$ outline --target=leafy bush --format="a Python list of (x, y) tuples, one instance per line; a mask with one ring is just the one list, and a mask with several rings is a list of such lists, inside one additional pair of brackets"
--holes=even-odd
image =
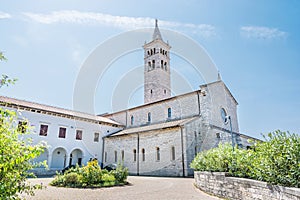
[(102, 170), (98, 164), (97, 160), (91, 161), (85, 166), (81, 167), (77, 166), (68, 170), (63, 174), (57, 174), (55, 178), (50, 184), (54, 186), (65, 187), (95, 187), (112, 186), (125, 183), (128, 175), (128, 169), (118, 165), (117, 169), (109, 172), (106, 170)]
[(78, 185), (79, 184), (79, 180), (78, 176), (80, 176), (76, 173), (72, 172), (70, 173), (69, 173), (65, 175), (65, 180), (64, 180), (66, 184), (66, 185), (70, 186), (74, 185)]
[(34, 195), (34, 190), (42, 187), (39, 185), (31, 185), (26, 182), (27, 177), (34, 176), (30, 171), (34, 168), (34, 164), (32, 164), (32, 160), (40, 155), (45, 149), (45, 145), (41, 144), (33, 145), (32, 140), (26, 139), (26, 135), (30, 134), (30, 128), (24, 124), (21, 130), (16, 125), (18, 121), (18, 117), (16, 112), (7, 110), (0, 108), (0, 199), (19, 199), (18, 194), (23, 193)]
[(217, 148), (202, 152), (197, 155), (191, 164), (192, 168), (199, 171), (207, 171), (228, 172), (233, 176), (256, 179), (257, 180), (265, 181), (269, 183), (292, 187), (300, 187), (300, 139), (299, 135), (282, 132), (278, 130), (264, 136), (266, 141), (253, 144), (253, 148), (249, 150), (235, 148), (234, 153), (230, 144), (220, 144)]
[(128, 175), (128, 168), (124, 168), (121, 164), (118, 164), (116, 170), (111, 171), (111, 173), (115, 178), (117, 184), (121, 183), (125, 183)]

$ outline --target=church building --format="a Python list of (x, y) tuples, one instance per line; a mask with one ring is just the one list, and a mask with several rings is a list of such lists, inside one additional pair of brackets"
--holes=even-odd
[[(176, 96), (171, 95), (171, 84), (170, 45), (164, 41), (156, 22), (154, 32), (151, 41), (143, 45), (144, 51), (144, 104), (139, 106), (116, 112), (99, 116), (26, 101), (0, 96), (0, 107), (16, 110), (19, 114), (19, 123), (23, 123), (23, 117), (27, 119), (34, 128), (34, 133), (30, 135), (35, 143), (46, 141), (48, 146), (44, 153), (35, 160), (40, 161), (46, 160), (51, 171), (60, 170), (67, 166), (75, 164), (85, 164), (92, 158), (97, 158), (100, 164), (106, 165), (114, 163), (121, 163), (129, 169), (129, 173), (135, 175), (170, 176), (192, 176), (193, 174), (190, 164), (198, 152), (212, 148), (223, 142), (232, 142), (237, 145), (244, 148), (249, 145), (247, 141), (250, 137), (239, 133), (239, 128), (237, 116), (237, 102), (225, 84), (220, 78), (214, 82), (201, 85), (198, 90)], [(223, 123), (229, 119), (231, 123)], [(43, 169), (36, 169), (42, 173)]]
[[(130, 174), (143, 175), (170, 176), (192, 176), (194, 171), (190, 168), (190, 164), (198, 152), (215, 147), (221, 142), (233, 142), (240, 146), (248, 146), (247, 139), (250, 138), (239, 133), (239, 129), (237, 115), (237, 107), (238, 103), (222, 80), (202, 85), (198, 90), (172, 97), (171, 95), (170, 66), (170, 45), (164, 41), (156, 22), (152, 40), (144, 45), (144, 104), (140, 106), (109, 114), (102, 115), (125, 126), (125, 128), (119, 132), (108, 135), (104, 137), (103, 160), (104, 164), (115, 163), (123, 163), (129, 170)], [(231, 137), (229, 124), (224, 124), (225, 117), (230, 117), (233, 135), (233, 139)]]

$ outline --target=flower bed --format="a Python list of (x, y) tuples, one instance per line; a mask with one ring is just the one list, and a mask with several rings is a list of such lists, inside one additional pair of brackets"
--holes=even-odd
[(109, 172), (106, 169), (102, 170), (98, 164), (97, 160), (88, 162), (87, 166), (80, 167), (76, 166), (73, 170), (72, 168), (67, 171), (63, 174), (57, 174), (55, 178), (50, 184), (54, 186), (63, 187), (75, 187), (79, 188), (94, 187), (105, 187), (109, 186), (122, 185), (126, 184), (126, 180), (128, 175), (128, 169), (120, 165), (118, 165), (117, 169)]

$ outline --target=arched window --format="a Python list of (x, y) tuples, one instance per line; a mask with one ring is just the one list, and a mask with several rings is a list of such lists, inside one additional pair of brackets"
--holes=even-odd
[(151, 68), (151, 62), (148, 62), (148, 66), (150, 70)]
[(156, 49), (154, 47), (153, 51), (154, 55), (156, 53)]
[(130, 124), (133, 125), (134, 123), (134, 117), (132, 115), (131, 118)]
[(150, 93), (151, 95), (153, 92), (151, 88)]
[(155, 60), (152, 60), (152, 67), (154, 70), (155, 66)]
[(114, 160), (116, 164), (117, 161), (117, 151), (114, 151), (114, 157), (115, 159)]
[(151, 112), (149, 112), (148, 115), (148, 122), (151, 122)]
[(133, 152), (133, 161), (136, 162), (136, 149), (134, 149)]
[(162, 59), (161, 61), (161, 67), (163, 70), (163, 67), (164, 63), (163, 65), (164, 61)]
[(156, 147), (156, 160), (159, 161), (160, 161), (160, 148), (158, 147)]
[(124, 161), (124, 149), (123, 151), (122, 149), (121, 154), (122, 161)]
[(145, 151), (144, 147), (141, 151), (142, 153), (142, 161), (145, 161)]
[(153, 50), (151, 48), (150, 53), (152, 56), (153, 54)]
[(172, 112), (171, 108), (168, 108), (168, 118), (171, 118)]
[(149, 49), (147, 52), (148, 56), (150, 55)]
[(175, 160), (175, 147), (173, 145), (171, 148), (171, 160)]

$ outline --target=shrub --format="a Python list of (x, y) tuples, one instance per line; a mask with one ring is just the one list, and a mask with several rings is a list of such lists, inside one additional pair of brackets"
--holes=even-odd
[(233, 157), (232, 156), (232, 146), (228, 143), (222, 144), (220, 143), (218, 147), (218, 148), (211, 149), (206, 151), (200, 152), (191, 163), (191, 167), (196, 170), (203, 171), (227, 172), (230, 170), (230, 169)]
[(255, 150), (253, 156), (251, 157), (252, 161), (250, 166), (251, 176), (256, 179), (266, 181), (272, 184), (279, 184), (285, 186), (300, 187), (300, 136), (295, 134), (291, 134), (277, 130), (276, 132), (270, 133), (265, 136), (266, 142), (260, 143), (254, 145)]
[(91, 161), (85, 166), (81, 167), (77, 166), (72, 169), (72, 168), (67, 171), (63, 174), (57, 173), (55, 178), (50, 184), (54, 186), (65, 187), (90, 187), (113, 186), (121, 183), (125, 183), (126, 179), (128, 175), (128, 169), (122, 166), (118, 166), (116, 170), (113, 170), (109, 172), (106, 170), (101, 170), (100, 166), (99, 166), (97, 161)]
[(87, 166), (82, 167), (80, 171), (80, 172), (82, 176), (82, 182), (89, 186), (101, 183), (102, 179), (102, 171), (96, 160), (94, 161), (92, 161), (88, 162)]
[(282, 132), (278, 130), (264, 136), (266, 141), (253, 144), (253, 148), (249, 150), (235, 148), (235, 151), (233, 152), (230, 144), (220, 144), (217, 148), (202, 152), (199, 153), (191, 163), (192, 168), (199, 171), (209, 171), (228, 172), (233, 176), (256, 179), (257, 180), (265, 181), (269, 183), (291, 187), (300, 187), (300, 139), (299, 135)]
[(79, 184), (79, 181), (78, 174), (74, 172), (72, 172), (65, 175), (65, 181), (64, 179), (65, 185), (66, 186), (75, 186)]
[(116, 181), (117, 184), (121, 183), (125, 183), (128, 175), (128, 169), (123, 166), (124, 165), (118, 164), (116, 170), (112, 170), (111, 173), (114, 177)]
[(104, 173), (102, 178), (103, 186), (110, 186), (115, 185), (115, 180), (116, 180), (113, 174), (108, 173)]

